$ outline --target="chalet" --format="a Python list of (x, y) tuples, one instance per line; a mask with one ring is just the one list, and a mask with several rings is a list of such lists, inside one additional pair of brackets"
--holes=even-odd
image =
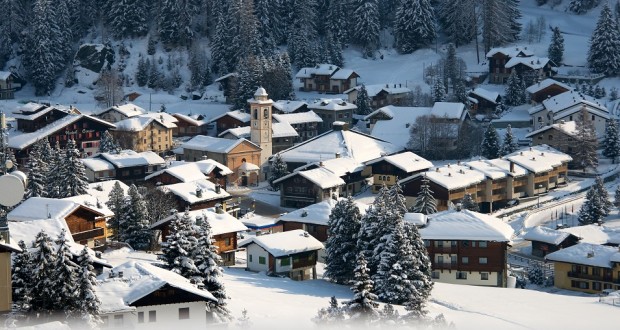
[(280, 185), (280, 205), (283, 207), (291, 207), (298, 208), (303, 207), (336, 197), (340, 196), (343, 186), (345, 186), (345, 182), (341, 177), (325, 168), (321, 167), (313, 169), (298, 171), (289, 174), (274, 181), (274, 184)]
[(524, 240), (531, 241), (532, 250), (531, 255), (543, 258), (548, 254), (574, 245), (580, 242), (578, 237), (567, 232), (556, 230), (540, 226), (536, 226), (527, 231), (523, 237)]
[(431, 162), (411, 152), (408, 151), (401, 153), (382, 157), (366, 162), (365, 165), (371, 168), (373, 179), (372, 193), (377, 193), (385, 183), (386, 187), (390, 187), (396, 183), (399, 178), (405, 178), (429, 170), (433, 165)]
[(219, 184), (214, 184), (206, 179), (202, 179), (188, 182), (184, 182), (166, 185), (158, 187), (163, 191), (174, 195), (177, 201), (177, 210), (183, 210), (187, 208), (191, 210), (199, 210), (219, 205), (224, 209), (226, 209), (226, 201), (230, 199), (231, 195), (222, 188)]
[(213, 182), (222, 186), (227, 186), (227, 177), (233, 173), (228, 167), (212, 159), (204, 159), (196, 162), (181, 162), (175, 161), (170, 163), (168, 167), (155, 172), (145, 177), (145, 181), (155, 186), (172, 184), (184, 182), (189, 182), (204, 179), (206, 178)]
[(560, 232), (567, 233), (576, 237), (579, 239), (579, 243), (586, 243), (604, 245), (617, 247), (620, 243), (620, 231), (597, 224), (592, 224), (580, 226), (570, 227), (559, 229)]
[[(401, 106), (406, 104), (409, 100), (411, 98), (412, 90), (399, 84), (395, 84), (387, 83), (389, 84), (364, 85), (371, 102), (371, 108), (376, 109), (389, 105)], [(348, 96), (348, 101), (351, 103), (356, 104), (359, 92), (362, 86), (355, 86), (343, 92)]]
[(241, 217), (239, 219), (248, 229), (253, 234), (257, 236), (279, 232), (283, 232), (283, 228), (282, 224), (278, 223), (278, 219), (271, 217), (254, 214), (256, 213), (249, 211)]
[(534, 196), (567, 183), (568, 164), (573, 158), (566, 154), (545, 145), (539, 145), (517, 151), (504, 157), (505, 159), (528, 170), (527, 179), (527, 183), (525, 192), (527, 196)]
[(121, 148), (134, 150), (138, 152), (151, 151), (159, 153), (163, 153), (170, 150), (173, 146), (172, 137), (173, 130), (177, 127), (174, 122), (163, 120), (163, 114), (160, 119), (148, 116), (138, 116), (128, 119), (122, 120), (116, 123), (116, 128), (111, 131), (112, 136), (120, 143)]
[(12, 113), (17, 123), (17, 130), (28, 133), (36, 131), (70, 114), (78, 114), (72, 106), (66, 107), (58, 105), (53, 106), (30, 102), (19, 107), (14, 111)]
[(21, 84), (17, 81), (16, 76), (12, 72), (4, 71), (0, 71), (0, 99), (14, 99), (14, 92), (19, 88), (21, 88)]
[(331, 130), (335, 122), (343, 122), (350, 126), (353, 124), (352, 117), (358, 107), (354, 104), (338, 99), (322, 99), (308, 105), (308, 108), (313, 111), (322, 119), (322, 123), (318, 126), (319, 134)]
[(468, 93), (468, 99), (470, 103), (470, 111), (472, 115), (481, 115), (488, 116), (495, 113), (497, 107), (501, 101), (501, 97), (499, 93), (491, 91), (478, 87)]
[(147, 262), (132, 261), (124, 263), (99, 276), (95, 287), (95, 293), (101, 302), (100, 308), (101, 328), (114, 329), (160, 329), (178, 327), (189, 330), (205, 329), (211, 321), (212, 316), (208, 306), (218, 301), (210, 292), (194, 284), (189, 280), (180, 275)]
[[(307, 111), (307, 112), (280, 114), (273, 114), (273, 119), (279, 123), (283, 123), (285, 122), (291, 125), (298, 135), (294, 142), (296, 143), (306, 141), (318, 135), (318, 127), (322, 124), (323, 120), (313, 111)], [(275, 149), (273, 153), (276, 153)]]
[(230, 98), (236, 89), (238, 81), (238, 74), (234, 72), (233, 73), (229, 73), (218, 78), (214, 80), (214, 83), (219, 83), (219, 90), (223, 91), (223, 94), (228, 104), (231, 100)]
[[(275, 153), (290, 148), (299, 139), (299, 135), (292, 125), (287, 122), (274, 122), (272, 125), (272, 152)], [(243, 127), (231, 128), (219, 134), (218, 137), (229, 139), (251, 139), (251, 126), (245, 126)]]
[(530, 138), (532, 140), (531, 144), (535, 146), (544, 144), (552, 147), (567, 154), (574, 155), (575, 150), (573, 148), (578, 140), (577, 135), (577, 125), (575, 121), (564, 122), (562, 120), (561, 122), (546, 126), (545, 126), (526, 135), (526, 138)]
[(534, 53), (526, 47), (507, 47), (503, 48), (492, 48), (486, 55), (489, 65), (489, 82), (497, 84), (504, 84), (514, 69), (520, 76), (525, 76), (530, 80), (535, 81), (539, 79), (541, 80), (551, 75), (554, 69), (553, 64), (548, 58), (534, 56)]
[(250, 114), (242, 110), (233, 110), (235, 111), (230, 111), (215, 117), (210, 120), (216, 123), (216, 134), (220, 134), (225, 131), (231, 128), (235, 128), (240, 127), (249, 126), (251, 119)]
[(146, 110), (132, 103), (128, 103), (123, 105), (116, 105), (102, 110), (96, 113), (95, 116), (110, 123), (114, 123), (131, 118), (141, 115), (147, 112)]
[(446, 283), (485, 286), (506, 287), (508, 271), (507, 266), (507, 251), (514, 231), (509, 225), (494, 217), (466, 210), (452, 210), (434, 214), (430, 216), (427, 224), (419, 230), (431, 260), (433, 281)]
[(66, 200), (61, 200), (39, 197), (31, 197), (20, 204), (7, 214), (7, 220), (10, 222), (37, 221), (45, 219), (57, 219), (66, 222), (70, 233), (75, 241), (92, 248), (104, 245), (108, 235), (108, 229), (106, 223), (105, 214), (98, 210), (96, 206), (88, 207), (72, 201)]
[(113, 179), (119, 180), (126, 183), (132, 183), (138, 181), (143, 181), (145, 176), (161, 169), (165, 164), (165, 160), (152, 151), (136, 152), (132, 150), (123, 150), (118, 153), (99, 153), (89, 158), (85, 158), (81, 160), (85, 167), (87, 179), (91, 182), (103, 181)]
[(307, 67), (301, 68), (295, 76), (303, 85), (299, 90), (306, 91), (317, 91), (323, 93), (330, 93), (339, 94), (357, 85), (358, 74), (352, 70), (348, 69), (343, 69), (331, 64), (318, 64), (314, 67)]
[[(218, 253), (222, 258), (223, 264), (229, 266), (235, 264), (235, 252), (238, 248), (237, 239), (237, 233), (249, 230), (244, 224), (228, 213), (224, 212), (219, 212), (214, 208), (189, 211), (189, 216), (198, 227), (202, 221), (208, 221), (211, 227), (211, 232), (214, 243), (218, 248)], [(151, 230), (162, 230), (161, 241), (165, 241), (170, 232), (170, 224), (175, 217), (181, 217), (185, 214), (181, 212), (177, 214), (169, 216), (151, 225)]]
[(261, 148), (255, 144), (245, 139), (239, 139), (235, 140), (198, 135), (185, 143), (175, 151), (179, 154), (181, 159), (187, 161), (196, 161), (205, 158), (214, 160), (226, 166), (234, 172), (230, 175), (230, 179), (229, 183), (236, 183), (241, 185), (256, 184), (263, 178), (260, 175), (260, 168), (255, 164), (260, 164), (260, 154)]
[(246, 241), (240, 244), (240, 247), (245, 247), (247, 256), (247, 269), (251, 271), (263, 271), (269, 274), (284, 274), (294, 280), (299, 280), (316, 279), (316, 264), (318, 257), (318, 251), (324, 248), (323, 244), (303, 230), (293, 230), (291, 231), (251, 237)]
[(533, 130), (539, 130), (545, 126), (549, 126), (556, 123), (574, 121), (579, 119), (583, 109), (587, 112), (595, 128), (598, 138), (602, 137), (605, 131), (606, 123), (610, 118), (610, 112), (601, 101), (586, 95), (571, 90), (543, 100), (541, 104), (533, 106), (529, 111)]
[(203, 115), (187, 115), (179, 113), (171, 114), (179, 121), (176, 123), (177, 127), (173, 132), (173, 136), (187, 136), (206, 135), (208, 132), (208, 122)]
[(618, 252), (618, 248), (587, 243), (581, 243), (556, 251), (545, 256), (546, 261), (553, 262), (554, 268), (554, 285), (558, 288), (589, 293), (600, 293), (604, 290), (620, 290), (620, 252)]
[(306, 102), (302, 101), (282, 100), (278, 100), (273, 103), (273, 114), (281, 114), (302, 113), (308, 111), (308, 105)]
[(540, 104), (545, 100), (552, 97), (556, 96), (565, 92), (573, 90), (573, 88), (563, 83), (550, 78), (549, 78), (542, 81), (538, 82), (533, 85), (529, 86), (526, 90), (529, 95), (530, 100), (533, 105)]

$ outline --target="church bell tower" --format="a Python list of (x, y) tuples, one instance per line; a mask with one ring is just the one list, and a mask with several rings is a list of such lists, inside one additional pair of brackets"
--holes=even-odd
[(268, 160), (272, 153), (272, 107), (273, 101), (269, 99), (265, 88), (259, 87), (256, 91), (253, 98), (247, 101), (250, 105), (251, 125), (251, 141), (262, 148), (259, 166), (264, 174), (268, 173)]

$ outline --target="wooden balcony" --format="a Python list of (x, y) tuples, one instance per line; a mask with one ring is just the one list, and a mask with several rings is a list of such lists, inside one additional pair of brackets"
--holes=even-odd
[[(597, 275), (585, 274), (577, 272), (568, 272), (568, 277), (597, 281), (604, 282), (614, 282), (613, 277), (611, 276), (605, 276)], [(615, 281), (617, 284), (620, 280), (617, 280)]]
[(432, 265), (432, 269), (447, 270), (453, 270), (457, 269), (457, 263), (455, 262), (440, 262), (442, 263), (437, 262), (433, 262)]
[(104, 234), (104, 228), (100, 228), (98, 227), (93, 229), (81, 232), (76, 233), (72, 235), (75, 242), (76, 241), (77, 242), (103, 236)]

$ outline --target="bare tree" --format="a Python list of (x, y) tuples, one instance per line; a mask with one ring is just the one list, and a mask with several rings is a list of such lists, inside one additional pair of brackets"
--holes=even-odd
[(121, 102), (124, 95), (122, 77), (115, 68), (107, 69), (102, 71), (99, 78), (96, 83), (96, 87), (95, 98), (99, 104), (105, 108), (113, 106)]
[(125, 149), (136, 150), (137, 146), (138, 133), (134, 131), (130, 130), (117, 130), (119, 129), (110, 131), (121, 150), (127, 150)]

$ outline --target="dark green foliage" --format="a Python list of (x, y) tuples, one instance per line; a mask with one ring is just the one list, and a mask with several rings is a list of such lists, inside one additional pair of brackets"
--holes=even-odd
[(337, 202), (330, 214), (328, 224), (330, 235), (325, 243), (326, 255), (326, 263), (325, 276), (337, 283), (346, 284), (353, 280), (355, 267), (355, 257), (357, 253), (356, 240), (360, 227), (361, 216), (359, 209), (352, 198), (348, 197)]
[(488, 159), (494, 159), (500, 157), (500, 149), (501, 151), (499, 136), (494, 126), (489, 124), (485, 133), (484, 138), (482, 142), (482, 156)]

